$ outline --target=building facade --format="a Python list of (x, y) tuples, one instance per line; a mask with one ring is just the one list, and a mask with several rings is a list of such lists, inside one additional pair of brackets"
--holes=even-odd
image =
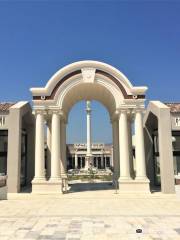
[(21, 188), (26, 185), (30, 185), (34, 174), (34, 133), (35, 131), (34, 126), (35, 120), (32, 114), (32, 108), (28, 102), (20, 102), (16, 103), (1, 103), (0, 106), (0, 175), (8, 175), (7, 183), (8, 187), (8, 192), (20, 192)]
[[(68, 169), (75, 168), (83, 168), (87, 169), (90, 165), (100, 168), (104, 168), (113, 166), (114, 172), (114, 178), (119, 184), (119, 192), (150, 192), (150, 187), (160, 184), (162, 193), (174, 193), (174, 182), (179, 176), (179, 135), (180, 129), (179, 122), (180, 116), (178, 104), (166, 104), (156, 101), (150, 101), (146, 109), (145, 106), (145, 94), (148, 87), (134, 87), (127, 78), (120, 71), (109, 65), (104, 63), (93, 61), (81, 61), (69, 65), (61, 69), (56, 73), (52, 77), (44, 88), (32, 88), (31, 91), (33, 98), (33, 107), (27, 102), (4, 104), (0, 104), (0, 172), (7, 174), (8, 176), (7, 184), (9, 193), (20, 192), (22, 185), (32, 185), (32, 193), (40, 193), (44, 192), (49, 193), (60, 193), (62, 178), (66, 178)], [(88, 101), (96, 100), (101, 102), (108, 110), (112, 126), (112, 132), (113, 140), (112, 145), (96, 144), (92, 143), (90, 127), (90, 110)], [(66, 146), (66, 126), (68, 122), (68, 115), (70, 110), (75, 103), (81, 100), (87, 100), (87, 143), (70, 145)], [(48, 145), (45, 153), (45, 143)]]
[[(92, 167), (94, 167), (98, 169), (102, 169), (111, 168), (113, 167), (113, 148), (112, 144), (97, 143), (93, 143), (91, 146), (92, 156)], [(77, 143), (73, 144), (68, 144), (67, 147), (67, 169), (80, 169), (85, 168), (85, 163), (87, 151), (87, 144), (85, 143)]]
[(170, 179), (177, 183), (179, 182), (179, 165), (180, 163), (179, 158), (180, 144), (179, 140), (180, 128), (179, 124), (180, 108), (180, 103), (162, 103), (158, 101), (151, 101), (148, 106), (144, 118), (144, 133), (145, 139), (146, 163), (147, 173), (150, 180), (151, 185), (161, 186), (161, 190), (164, 192), (168, 192), (172, 188)]

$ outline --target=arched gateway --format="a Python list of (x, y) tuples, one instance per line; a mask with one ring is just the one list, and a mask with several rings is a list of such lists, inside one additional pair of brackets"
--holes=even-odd
[[(117, 69), (105, 63), (94, 61), (80, 61), (69, 65), (61, 69), (53, 75), (44, 88), (30, 88), (33, 96), (34, 112), (36, 116), (35, 155), (35, 176), (32, 182), (32, 192), (60, 192), (61, 178), (66, 176), (66, 127), (69, 111), (76, 102), (82, 100), (96, 100), (101, 102), (107, 109), (110, 115), (113, 132), (113, 140), (114, 174), (119, 183), (119, 190), (123, 192), (136, 191), (149, 192), (149, 181), (146, 176), (146, 168), (144, 147), (143, 126), (142, 116), (144, 109), (145, 93), (148, 87), (134, 87), (126, 77)], [(132, 143), (132, 138), (131, 127), (132, 121), (134, 121), (135, 131), (135, 138), (136, 146), (135, 150), (136, 160), (136, 171), (135, 175), (133, 170)], [(47, 124), (47, 143), (49, 150), (47, 165), (47, 176), (45, 176), (44, 137), (45, 124)]]

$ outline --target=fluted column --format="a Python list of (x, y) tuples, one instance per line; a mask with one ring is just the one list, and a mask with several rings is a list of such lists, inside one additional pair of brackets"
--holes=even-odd
[(130, 174), (129, 154), (128, 137), (128, 130), (127, 115), (127, 111), (125, 110), (121, 110), (121, 112), (119, 116), (119, 141), (120, 159), (120, 180), (129, 180), (131, 179)]
[(143, 125), (142, 114), (142, 110), (137, 109), (135, 112), (135, 146), (136, 164), (136, 179), (139, 180), (143, 179), (147, 179), (146, 174), (145, 157), (144, 140)]
[(56, 111), (52, 113), (52, 130), (51, 147), (51, 180), (59, 180), (60, 178), (60, 116), (58, 112)]
[(35, 180), (45, 180), (45, 162), (44, 145), (44, 113), (40, 111), (36, 113), (36, 125), (35, 142)]

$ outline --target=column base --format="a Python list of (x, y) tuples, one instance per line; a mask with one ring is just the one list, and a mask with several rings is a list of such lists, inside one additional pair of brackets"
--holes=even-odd
[(60, 177), (50, 177), (48, 181), (49, 183), (53, 183), (57, 182), (57, 183), (62, 181)]
[(150, 189), (149, 185), (150, 181), (147, 179), (140, 179), (136, 180), (135, 178), (135, 180), (129, 179), (130, 180), (125, 179), (121, 179), (121, 177), (118, 182), (119, 182), (119, 192), (122, 193), (150, 193)]
[(45, 176), (41, 177), (34, 177), (34, 180), (33, 178), (32, 183), (41, 182), (47, 181), (46, 180)]
[(62, 183), (61, 179), (50, 179), (49, 181), (43, 180), (45, 181), (41, 180), (35, 179), (32, 181), (32, 193), (44, 194), (53, 193), (57, 193), (61, 194), (62, 192)]
[(85, 159), (85, 165), (84, 169), (87, 170), (91, 167), (89, 166), (92, 166), (92, 156), (86, 156)]

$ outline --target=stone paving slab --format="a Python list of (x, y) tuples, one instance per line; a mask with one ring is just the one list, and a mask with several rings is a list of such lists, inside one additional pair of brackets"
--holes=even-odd
[(100, 215), (115, 216), (124, 215), (122, 216), (135, 215), (139, 215), (143, 216), (150, 215), (159, 215), (180, 216), (180, 199), (173, 197), (163, 197), (155, 198), (150, 196), (138, 197), (127, 196), (122, 198), (116, 195), (112, 195), (108, 197), (104, 196), (104, 197), (95, 196), (90, 198), (81, 196), (82, 197), (74, 197), (74, 195), (68, 196), (63, 196), (58, 198), (54, 198), (50, 194), (50, 198), (28, 199), (20, 199), (4, 201), (0, 201), (0, 205), (1, 209), (0, 213), (0, 217), (9, 216), (9, 217), (16, 216), (45, 216), (43, 215), (50, 216), (70, 215), (90, 216), (94, 215), (95, 216)]
[[(54, 240), (102, 240), (141, 239), (146, 240), (150, 239), (159, 240), (180, 240), (180, 198), (175, 195), (149, 194), (150, 195), (136, 194), (124, 194), (126, 195), (115, 194), (111, 191), (99, 191), (97, 192), (87, 192), (75, 193), (67, 195), (61, 195), (35, 196), (31, 194), (15, 197), (7, 201), (0, 201), (0, 240), (32, 240), (36, 239), (43, 240), (47, 239)], [(136, 229), (142, 229), (142, 233), (136, 233)]]
[[(20, 222), (18, 218), (0, 218), (0, 240), (9, 239), (52, 239), (65, 239), (103, 239), (157, 239), (180, 239), (180, 218), (174, 217), (141, 217), (137, 216), (121, 217), (122, 216), (116, 217), (72, 217), (63, 216), (59, 217), (47, 217), (39, 218), (35, 217), (31, 218), (22, 217)], [(142, 229), (142, 233), (136, 233), (137, 228)]]

